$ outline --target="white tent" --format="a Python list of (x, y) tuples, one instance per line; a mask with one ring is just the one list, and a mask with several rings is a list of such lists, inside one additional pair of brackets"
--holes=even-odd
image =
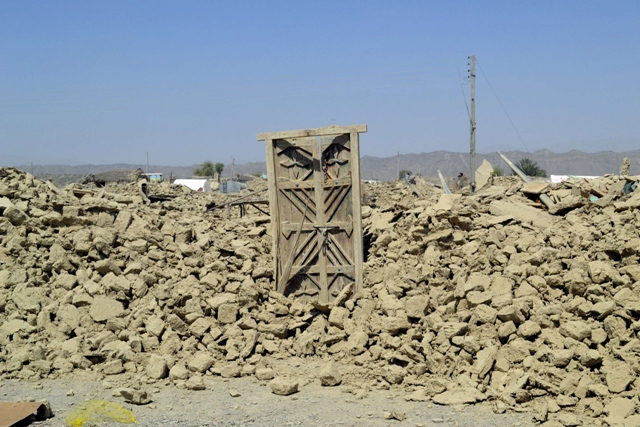
[(209, 181), (206, 179), (176, 179), (173, 183), (176, 185), (183, 185), (189, 188), (194, 191), (204, 192), (208, 193), (212, 191)]

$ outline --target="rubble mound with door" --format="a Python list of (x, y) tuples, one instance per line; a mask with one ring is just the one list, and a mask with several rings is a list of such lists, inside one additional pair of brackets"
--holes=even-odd
[[(274, 361), (309, 357), (329, 363), (344, 387), (360, 397), (379, 387), (403, 390), (407, 399), (445, 404), (489, 403), (496, 411), (531, 410), (537, 420), (553, 425), (586, 425), (595, 420), (634, 426), (639, 387), (640, 351), (640, 231), (640, 192), (629, 191), (634, 177), (607, 176), (596, 180), (569, 180), (543, 189), (556, 203), (568, 206), (552, 214), (522, 183), (511, 181), (489, 183), (473, 195), (466, 192), (446, 194), (430, 184), (418, 182), (420, 196), (410, 187), (385, 183), (364, 186), (372, 205), (362, 209), (365, 252), (362, 287), (355, 292), (348, 284), (328, 303), (276, 291), (269, 217), (210, 211), (207, 206), (227, 200), (221, 195), (183, 192), (168, 200), (148, 204), (138, 193), (134, 183), (89, 190), (72, 186), (61, 189), (16, 169), (0, 168), (0, 376), (28, 380), (84, 374), (96, 379), (112, 378), (125, 383), (167, 383), (198, 390), (205, 375), (254, 376), (263, 382), (274, 378)], [(303, 374), (312, 379), (329, 373), (313, 372)], [(150, 193), (163, 188), (150, 185)], [(297, 375), (293, 365), (288, 376)]]

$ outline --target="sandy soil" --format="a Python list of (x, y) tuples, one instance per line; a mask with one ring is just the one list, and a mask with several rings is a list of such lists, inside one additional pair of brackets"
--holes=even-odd
[[(54, 380), (43, 380), (35, 383), (13, 380), (5, 380), (0, 383), (0, 401), (13, 401), (30, 398), (38, 400), (48, 399), (56, 417), (31, 425), (44, 427), (63, 426), (65, 416), (79, 403), (88, 399), (106, 399), (120, 404), (134, 412), (138, 425), (145, 426), (395, 426), (467, 426), (524, 427), (533, 425), (530, 414), (495, 414), (487, 404), (456, 408), (436, 405), (429, 402), (409, 402), (404, 399), (406, 392), (390, 390), (373, 390), (365, 397), (360, 399), (346, 392), (346, 387), (322, 387), (318, 380), (313, 380), (301, 387), (298, 393), (285, 397), (272, 394), (268, 386), (252, 377), (225, 379), (218, 377), (207, 377), (205, 381), (207, 389), (202, 391), (181, 390), (172, 385), (160, 385), (144, 386), (152, 395), (152, 404), (137, 406), (125, 403), (122, 397), (116, 396), (118, 388), (109, 381), (91, 381), (80, 379)], [(406, 415), (406, 420), (385, 419), (385, 412), (398, 411)], [(104, 423), (103, 426), (121, 425), (114, 423)]]

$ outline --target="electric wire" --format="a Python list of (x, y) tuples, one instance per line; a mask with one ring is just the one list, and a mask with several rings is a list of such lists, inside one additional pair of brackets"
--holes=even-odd
[(520, 134), (513, 121), (509, 115), (497, 94), (487, 77), (483, 69), (480, 64), (476, 58), (476, 63), (480, 69), (484, 77), (493, 93), (512, 126), (518, 136), (526, 151), (528, 153), (530, 152), (526, 144)]

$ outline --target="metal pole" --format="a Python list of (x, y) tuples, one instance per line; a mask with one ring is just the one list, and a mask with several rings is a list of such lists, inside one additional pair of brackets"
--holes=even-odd
[(149, 165), (148, 154), (148, 150), (146, 153), (146, 172), (148, 176), (149, 173)]
[(442, 187), (446, 194), (451, 194), (451, 192), (440, 170), (438, 168), (437, 172), (439, 176), (441, 183)]
[(475, 55), (470, 55), (470, 80), (471, 84), (470, 115), (470, 166), (471, 170), (470, 181), (471, 191), (475, 193), (476, 181), (475, 177), (476, 163), (476, 153), (475, 149), (476, 139), (475, 100)]
[(232, 175), (231, 180), (232, 182), (235, 178), (235, 159), (232, 155)]
[(399, 173), (400, 171), (399, 166), (400, 168), (399, 155), (399, 150), (397, 153), (396, 171), (396, 180), (400, 181), (399, 180), (401, 179)]
[[(500, 152), (497, 153), (517, 175), (526, 183), (531, 182), (531, 179), (519, 168)], [(538, 197), (541, 202), (548, 208), (551, 209), (554, 205), (554, 203), (548, 195), (540, 193)]]

